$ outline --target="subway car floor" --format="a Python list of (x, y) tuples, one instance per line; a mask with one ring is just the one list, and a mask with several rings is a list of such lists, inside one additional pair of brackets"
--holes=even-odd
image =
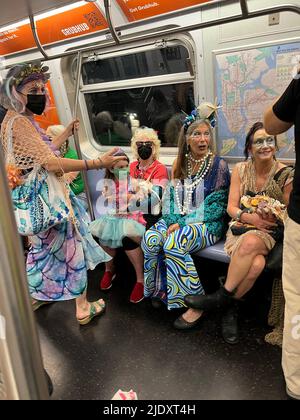
[[(281, 367), (281, 349), (267, 344), (264, 340), (265, 334), (271, 330), (267, 325), (267, 303), (261, 298), (266, 292), (259, 289), (242, 305), (239, 324), (241, 336), (241, 342), (233, 347), (223, 342), (220, 331), (219, 314), (210, 314), (191, 331), (176, 331), (171, 324), (182, 311), (168, 311), (164, 308), (155, 310), (148, 299), (136, 304), (129, 303), (129, 297), (134, 281), (134, 275), (123, 255), (117, 258), (118, 275), (111, 289), (105, 293), (99, 290), (99, 281), (103, 271), (103, 266), (89, 273), (88, 299), (91, 301), (103, 297), (107, 305), (104, 315), (94, 318), (87, 326), (80, 326), (75, 319), (75, 302), (71, 301), (55, 303), (41, 307), (36, 314), (44, 365), (52, 379), (54, 387), (52, 400), (110, 400), (118, 388), (127, 391), (133, 388), (140, 400), (230, 400), (234, 399), (241, 400), (286, 400), (285, 386)], [(209, 281), (212, 271), (208, 268), (204, 274), (198, 259), (197, 266), (199, 273)]]

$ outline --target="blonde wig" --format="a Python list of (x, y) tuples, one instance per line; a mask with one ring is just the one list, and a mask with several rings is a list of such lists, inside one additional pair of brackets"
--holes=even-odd
[(136, 143), (139, 141), (143, 140), (152, 141), (154, 145), (153, 151), (153, 155), (152, 155), (155, 160), (159, 158), (160, 145), (160, 141), (157, 135), (156, 131), (151, 128), (145, 127), (141, 127), (135, 131), (134, 135), (131, 140), (131, 147), (133, 154), (134, 158), (139, 159), (139, 156), (137, 151), (137, 147)]

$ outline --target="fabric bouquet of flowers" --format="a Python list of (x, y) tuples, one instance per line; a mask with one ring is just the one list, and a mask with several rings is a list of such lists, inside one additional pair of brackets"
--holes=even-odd
[(277, 200), (273, 198), (266, 195), (256, 195), (253, 197), (249, 195), (245, 195), (241, 197), (241, 209), (248, 209), (252, 213), (256, 212), (260, 214), (264, 213), (268, 214), (269, 213), (275, 216), (277, 220), (283, 222), (284, 220), (286, 210), (286, 206)]
[[(241, 197), (240, 204), (240, 208), (245, 212), (252, 213), (265, 214), (269, 214), (275, 216), (277, 225), (272, 231), (271, 236), (277, 241), (281, 241), (283, 238), (283, 222), (285, 217), (286, 211), (286, 206), (277, 200), (273, 198), (266, 195), (260, 194), (255, 195), (245, 195)], [(232, 221), (230, 225), (231, 230), (234, 235), (240, 235), (250, 230), (257, 230), (256, 226), (238, 221)]]

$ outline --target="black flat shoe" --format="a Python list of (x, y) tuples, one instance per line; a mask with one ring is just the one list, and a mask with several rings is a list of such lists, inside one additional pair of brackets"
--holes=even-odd
[(174, 322), (173, 325), (175, 329), (182, 330), (186, 330), (191, 329), (201, 322), (203, 315), (203, 313), (198, 319), (192, 322), (189, 322), (184, 319), (182, 315), (177, 318)]

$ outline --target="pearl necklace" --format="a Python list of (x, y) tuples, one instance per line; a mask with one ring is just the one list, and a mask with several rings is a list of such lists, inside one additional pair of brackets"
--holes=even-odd
[[(191, 155), (190, 153), (188, 156), (187, 163), (187, 167), (188, 177), (191, 178), (193, 178), (192, 177), (194, 170), (198, 163), (202, 163), (202, 165), (200, 165), (198, 170), (196, 174), (195, 175), (196, 178), (198, 178), (202, 172), (204, 168), (207, 164), (207, 158), (213, 154), (210, 152), (208, 152), (204, 157), (199, 160), (194, 159)], [(195, 164), (193, 168), (192, 167), (191, 161), (195, 162)]]
[(194, 181), (192, 181), (192, 174), (191, 165), (188, 160), (188, 180), (187, 178), (188, 183), (185, 182), (184, 187), (184, 202), (182, 206), (181, 203), (179, 192), (182, 186), (182, 182), (179, 180), (175, 187), (175, 201), (181, 215), (189, 214), (190, 207), (192, 203), (192, 196), (194, 191), (198, 185), (205, 177), (210, 169), (212, 162), (213, 156), (210, 151), (203, 159), (203, 163), (200, 167), (196, 174), (195, 173)]
[(191, 153), (188, 154), (188, 159), (195, 163), (200, 163), (204, 161), (202, 160), (204, 160), (206, 156), (205, 157), (198, 160), (194, 158), (193, 157)]

